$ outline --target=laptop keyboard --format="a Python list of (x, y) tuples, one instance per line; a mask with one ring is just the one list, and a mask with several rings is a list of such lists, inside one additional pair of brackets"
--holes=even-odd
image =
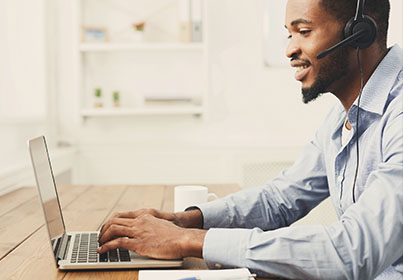
[(71, 263), (86, 263), (109, 262), (129, 262), (130, 258), (128, 250), (122, 248), (111, 250), (105, 253), (101, 254), (97, 254), (98, 242), (98, 233), (83, 233), (81, 234), (75, 234), (75, 238), (73, 246), (72, 254), (71, 259)]

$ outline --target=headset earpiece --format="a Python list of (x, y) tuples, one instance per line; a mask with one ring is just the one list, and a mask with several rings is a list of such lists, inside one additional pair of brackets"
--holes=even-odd
[(345, 45), (348, 45), (356, 49), (364, 49), (369, 47), (376, 40), (377, 32), (377, 25), (375, 21), (370, 17), (363, 14), (365, 2), (365, 0), (357, 0), (357, 8), (355, 17), (351, 18), (346, 24), (344, 30), (344, 39), (335, 45), (328, 49), (318, 54), (317, 56), (318, 60), (323, 58), (337, 49)]
[(360, 49), (364, 49), (369, 47), (376, 39), (377, 33), (377, 26), (375, 21), (371, 17), (363, 15), (363, 18), (355, 19), (354, 17), (349, 20), (345, 26), (344, 31), (344, 38), (347, 38), (363, 30), (362, 35), (355, 40), (349, 42), (349, 46), (355, 48), (359, 47)]

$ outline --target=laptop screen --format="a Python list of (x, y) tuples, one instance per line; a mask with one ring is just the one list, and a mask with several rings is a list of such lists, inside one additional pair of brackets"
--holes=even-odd
[(53, 173), (48, 152), (45, 138), (43, 136), (36, 138), (29, 141), (29, 146), (32, 163), (40, 196), (48, 230), (55, 254), (56, 254), (58, 245), (60, 242), (60, 238), (65, 232), (65, 228), (60, 206)]

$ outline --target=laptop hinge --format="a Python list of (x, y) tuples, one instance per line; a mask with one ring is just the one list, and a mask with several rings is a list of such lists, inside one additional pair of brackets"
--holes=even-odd
[(70, 242), (71, 236), (66, 234), (67, 233), (63, 233), (63, 234), (61, 237), (61, 243), (57, 252), (56, 251), (57, 261), (66, 259), (69, 246)]

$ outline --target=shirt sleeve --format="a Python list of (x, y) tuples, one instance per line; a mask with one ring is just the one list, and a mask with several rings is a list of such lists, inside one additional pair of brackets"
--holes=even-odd
[[(298, 226), (283, 228), (266, 232), (259, 228), (249, 229), (210, 229), (206, 234), (203, 250), (203, 257), (210, 268), (221, 266), (225, 268), (232, 267), (246, 267), (261, 276), (279, 276), (288, 278), (309, 279), (373, 279), (402, 257), (403, 247), (403, 133), (402, 128), (403, 118), (401, 114), (397, 119), (391, 122), (383, 137), (384, 155), (384, 161), (368, 176), (367, 187), (355, 204), (348, 208), (340, 220), (329, 226)], [(403, 267), (398, 267), (394, 269), (401, 269), (403, 275)]]
[(274, 229), (287, 226), (304, 216), (312, 209), (329, 195), (325, 166), (323, 155), (318, 145), (313, 141), (305, 147), (302, 155), (290, 168), (283, 171), (278, 177), (271, 181), (266, 186), (255, 188), (249, 188), (223, 198), (205, 204), (197, 205), (203, 214), (204, 223), (203, 225), (204, 229), (215, 228), (251, 228), (258, 227), (265, 230)]

